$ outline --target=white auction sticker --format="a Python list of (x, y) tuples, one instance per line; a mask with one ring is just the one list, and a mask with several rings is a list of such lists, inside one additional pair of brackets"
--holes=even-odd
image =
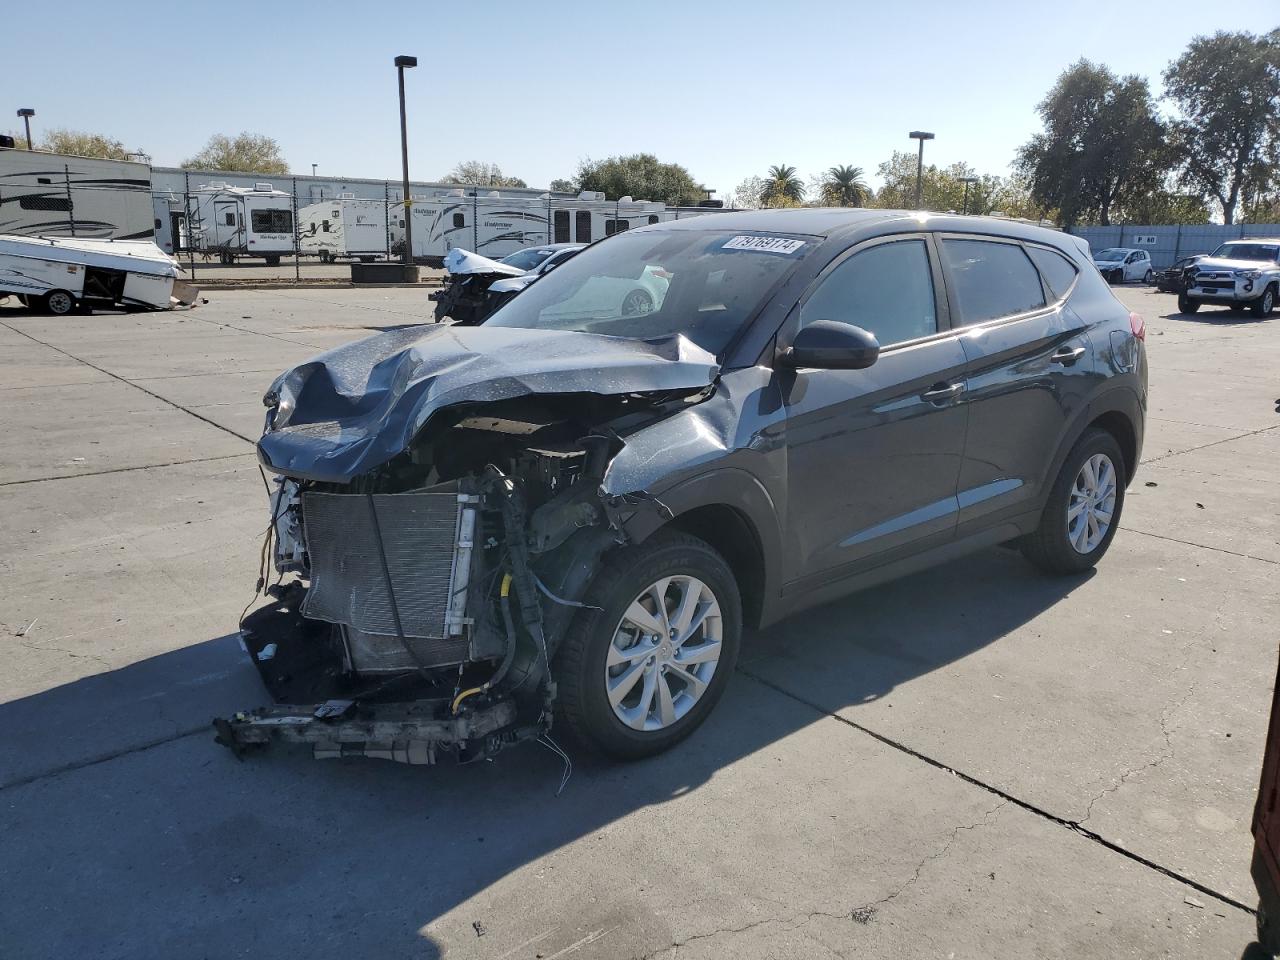
[(781, 237), (741, 235), (734, 237), (723, 245), (722, 249), (729, 250), (733, 249), (786, 254), (793, 254), (805, 245), (805, 241)]

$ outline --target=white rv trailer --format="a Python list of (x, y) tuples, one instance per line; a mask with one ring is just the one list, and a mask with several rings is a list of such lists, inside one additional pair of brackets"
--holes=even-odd
[(198, 290), (180, 280), (182, 274), (177, 262), (149, 240), (137, 241), (0, 235), (0, 296), (15, 295), (25, 304), (61, 316), (81, 307), (139, 306), (167, 310), (174, 302), (193, 304)]
[(222, 263), (227, 264), (244, 257), (263, 257), (270, 265), (278, 264), (281, 257), (295, 251), (293, 196), (288, 192), (277, 190), (269, 183), (257, 183), (253, 188), (235, 187), (219, 182), (199, 185), (189, 196), (186, 220), (192, 249), (208, 254), (216, 253)]
[[(412, 203), (414, 259), (438, 265), (451, 249), (462, 248), (495, 260), (528, 246), (546, 243), (584, 243), (638, 226), (674, 219), (677, 213), (660, 202), (634, 200), (627, 196), (615, 201), (604, 199), (604, 193), (584, 191), (576, 198), (505, 196), (496, 191), (484, 195), (468, 196), (460, 189), (441, 197), (415, 198)], [(392, 251), (403, 250), (404, 224), (402, 208), (395, 211), (391, 227)]]
[(319, 256), (322, 261), (327, 262), (342, 258), (357, 258), (364, 262), (371, 262), (379, 255), (386, 255), (388, 248), (387, 225), (387, 201), (383, 199), (359, 199), (349, 193), (336, 198), (321, 200), (298, 210), (300, 252)]
[(0, 233), (19, 235), (70, 236), (85, 238), (152, 239), (153, 232), (150, 167), (144, 163), (83, 157), (0, 147)]

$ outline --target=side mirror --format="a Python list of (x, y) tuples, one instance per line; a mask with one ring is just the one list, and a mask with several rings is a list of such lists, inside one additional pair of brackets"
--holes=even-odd
[(880, 347), (875, 335), (860, 327), (832, 320), (818, 320), (802, 328), (788, 347), (784, 349), (779, 358), (782, 364), (791, 368), (843, 369), (864, 369), (875, 363), (878, 358)]

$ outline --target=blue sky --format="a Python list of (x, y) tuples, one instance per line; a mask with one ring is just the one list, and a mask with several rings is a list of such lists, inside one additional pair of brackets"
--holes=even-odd
[(726, 195), (743, 178), (785, 161), (806, 177), (839, 162), (873, 170), (896, 149), (911, 150), (910, 128), (936, 131), (925, 157), (942, 164), (965, 160), (981, 172), (1005, 174), (1015, 148), (1039, 127), (1033, 109), (1062, 69), (1081, 55), (1150, 78), (1159, 92), (1159, 73), (1196, 33), (1208, 28), (1266, 30), (1280, 22), (1276, 0), (1235, 0), (1231, 3), (911, 2), (647, 2), (395, 3), (121, 3), (62, 0), (54, 24), (42, 3), (11, 4), (5, 14), (4, 110), (15, 128), (17, 107), (34, 106), (36, 128), (60, 126), (106, 133), (149, 153), (157, 165), (174, 165), (198, 150), (212, 133), (258, 132), (274, 136), (295, 171), (398, 178), (399, 140), (393, 56), (418, 55), (420, 66), (407, 73), (412, 177), (436, 179), (461, 159), (487, 160), (539, 187), (574, 172), (579, 160), (644, 150), (686, 165), (696, 178)]

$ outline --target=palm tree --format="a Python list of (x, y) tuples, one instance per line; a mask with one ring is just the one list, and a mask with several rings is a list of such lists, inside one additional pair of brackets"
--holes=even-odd
[(858, 166), (839, 165), (828, 169), (824, 184), (824, 199), (832, 205), (841, 206), (865, 206), (870, 197), (870, 189), (864, 179), (864, 170)]
[(768, 171), (762, 193), (763, 206), (783, 206), (796, 205), (803, 201), (805, 188), (796, 174), (796, 168), (784, 164), (771, 166)]

